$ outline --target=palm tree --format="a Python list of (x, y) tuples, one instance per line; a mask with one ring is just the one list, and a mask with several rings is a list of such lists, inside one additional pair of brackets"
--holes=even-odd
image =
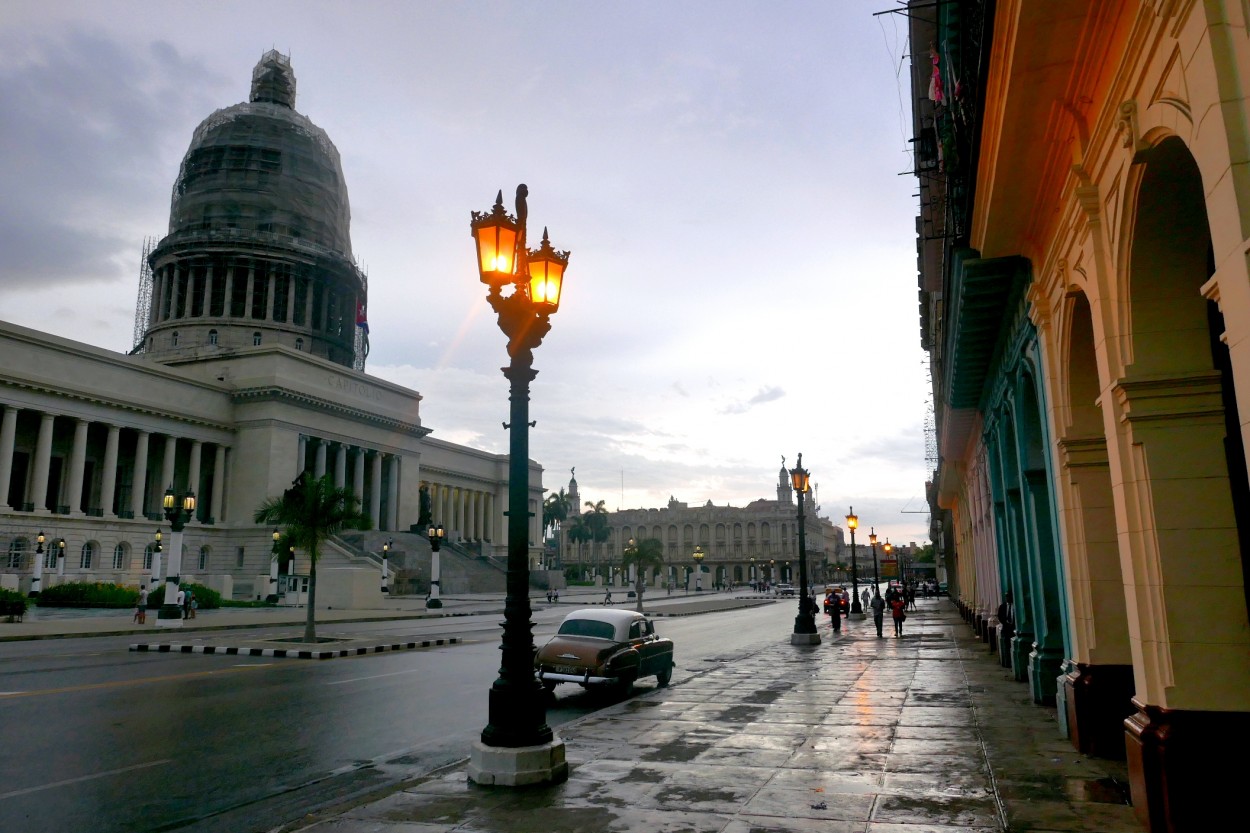
[(281, 498), (267, 498), (254, 513), (255, 523), (285, 526), (285, 538), (293, 545), (305, 550), (310, 555), (310, 568), (306, 623), (303, 642), (316, 643), (315, 617), (316, 566), (321, 542), (345, 529), (369, 529), (372, 520), (356, 508), (358, 500), (348, 489), (335, 487), (329, 475), (310, 480), (302, 473), (285, 492)]
[(569, 524), (569, 529), (567, 533), (568, 540), (579, 545), (578, 554), (578, 559), (579, 567), (584, 571), (585, 567), (581, 544), (592, 539), (593, 535), (592, 531), (586, 520), (586, 516), (579, 515), (573, 517)]
[[(601, 544), (607, 542), (611, 536), (608, 513), (604, 501), (600, 500), (596, 504), (586, 500), (585, 505), (589, 510), (584, 515), (591, 534), (590, 540), (595, 544)], [(595, 546), (594, 551), (596, 555), (596, 564), (598, 564), (598, 557), (599, 548)]]
[(660, 540), (653, 538), (648, 538), (640, 541), (630, 540), (624, 551), (623, 560), (623, 568), (628, 569), (632, 564), (637, 566), (635, 583), (636, 601), (636, 609), (640, 614), (643, 610), (643, 595), (645, 584), (644, 579), (647, 568), (659, 568), (663, 566), (663, 545)]
[(543, 506), (543, 525), (548, 534), (554, 532), (557, 538), (556, 554), (558, 567), (563, 568), (562, 551), (563, 525), (573, 508), (572, 504), (563, 487), (558, 492), (549, 495)]

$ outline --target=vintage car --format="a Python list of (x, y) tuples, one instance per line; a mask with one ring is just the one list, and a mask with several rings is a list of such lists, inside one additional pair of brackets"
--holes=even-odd
[(605, 608), (573, 610), (566, 616), (555, 635), (536, 652), (535, 663), (538, 679), (549, 692), (563, 682), (575, 683), (587, 688), (616, 688), (626, 692), (639, 677), (656, 676), (659, 686), (666, 686), (670, 681), (674, 665), (672, 640), (657, 635), (651, 621), (642, 614), (633, 611)]
[(777, 596), (789, 596), (791, 597), (796, 595), (795, 587), (791, 584), (787, 583), (776, 584), (775, 591)]
[(831, 606), (831, 602), (835, 600), (839, 607), (843, 615), (849, 615), (849, 594), (842, 586), (827, 586), (823, 606), (823, 610), (826, 615), (830, 614)]

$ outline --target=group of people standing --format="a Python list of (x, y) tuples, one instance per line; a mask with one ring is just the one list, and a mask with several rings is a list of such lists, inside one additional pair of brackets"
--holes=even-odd
[[(176, 598), (176, 604), (181, 610), (183, 619), (195, 619), (199, 604), (191, 589), (179, 589)], [(148, 606), (149, 593), (147, 587), (140, 587), (133, 616), (133, 621), (141, 625), (146, 623), (146, 613)]]
[[(915, 589), (899, 587), (891, 585), (883, 598), (878, 588), (874, 586), (871, 598), (868, 589), (864, 589), (861, 599), (864, 606), (872, 611), (878, 638), (883, 638), (884, 616), (886, 609), (890, 610), (893, 623), (895, 637), (902, 637), (907, 608), (916, 610)], [(836, 591), (831, 589), (826, 593), (825, 608), (830, 617), (833, 631), (839, 634), (841, 629), (842, 608)]]

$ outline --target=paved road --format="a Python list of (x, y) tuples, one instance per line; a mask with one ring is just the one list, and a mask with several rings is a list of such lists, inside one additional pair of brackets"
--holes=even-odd
[[(8, 833), (57, 830), (99, 831), (266, 829), (323, 805), (462, 759), (485, 722), (487, 692), (498, 668), (498, 613), (447, 619), (332, 624), (319, 628), (320, 635), (351, 637), (371, 632), (395, 639), (459, 636), (463, 645), (320, 662), (277, 659), (135, 653), (127, 650), (134, 636), (0, 644), (0, 716), (7, 744), (21, 752), (0, 759), (0, 827)], [(788, 604), (658, 621), (658, 629), (677, 640), (679, 665), (674, 682), (740, 652), (757, 648), (788, 629), (794, 612)], [(557, 726), (611, 704), (573, 687), (563, 687), (548, 720)], [(536, 641), (550, 635), (565, 610), (536, 611)], [(231, 632), (231, 638), (289, 636), (292, 628), (273, 626), (251, 633)], [(181, 641), (220, 639), (220, 635), (179, 633)]]

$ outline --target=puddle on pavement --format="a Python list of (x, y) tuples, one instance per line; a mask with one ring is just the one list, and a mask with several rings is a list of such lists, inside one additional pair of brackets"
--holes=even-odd
[(1065, 786), (1065, 792), (1072, 801), (1127, 805), (1131, 805), (1130, 784), (1111, 777), (1098, 779), (1066, 779)]

